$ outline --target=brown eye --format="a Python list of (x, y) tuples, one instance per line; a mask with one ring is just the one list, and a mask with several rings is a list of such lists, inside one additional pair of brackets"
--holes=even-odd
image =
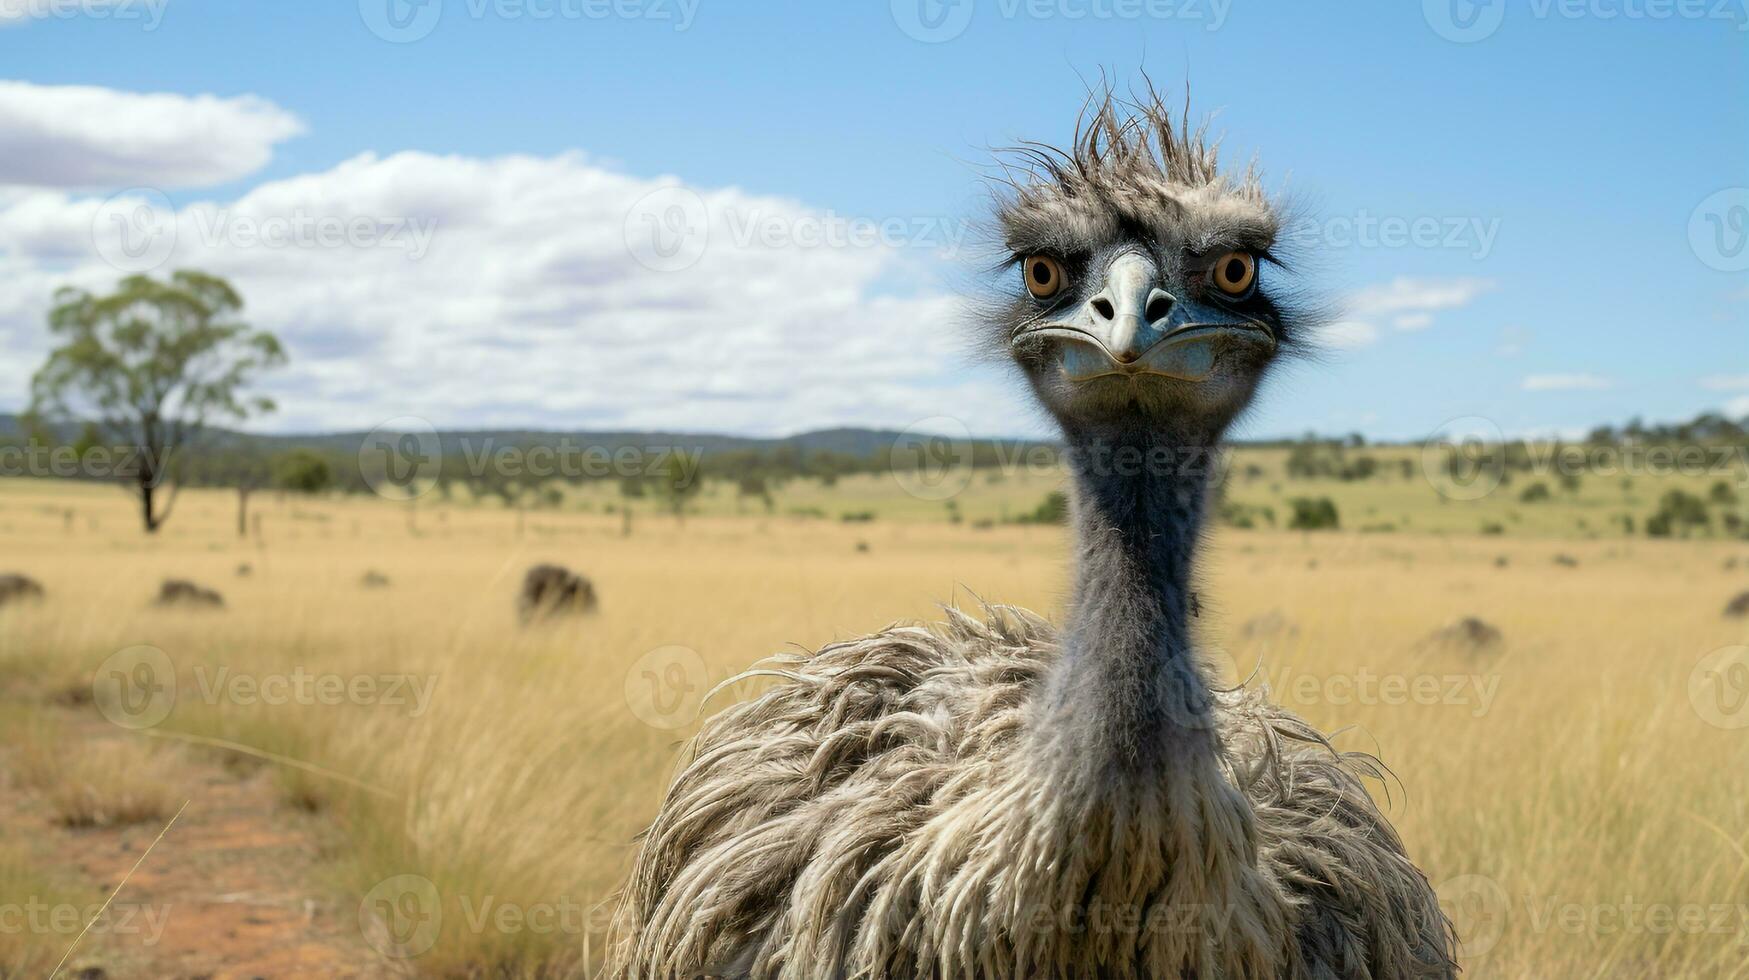
[(1256, 259), (1249, 253), (1240, 251), (1228, 252), (1216, 260), (1210, 271), (1210, 278), (1220, 291), (1230, 296), (1242, 296), (1251, 289), (1256, 280)]
[(1032, 296), (1038, 299), (1046, 299), (1058, 293), (1064, 285), (1064, 272), (1059, 262), (1053, 258), (1043, 255), (1034, 255), (1026, 258), (1022, 266), (1025, 283)]

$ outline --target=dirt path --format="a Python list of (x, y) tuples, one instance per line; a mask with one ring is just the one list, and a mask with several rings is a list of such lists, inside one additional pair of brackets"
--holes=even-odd
[[(184, 793), (189, 803), (160, 842), (152, 846), (165, 821), (114, 828), (72, 829), (56, 824), (46, 802), (25, 792), (0, 794), (0, 821), (11, 833), (32, 839), (34, 855), (46, 872), (74, 880), (80, 891), (105, 897), (127, 878), (108, 913), (79, 944), (61, 977), (241, 980), (252, 978), (395, 976), (388, 962), (368, 947), (359, 933), (356, 908), (337, 903), (313, 879), (312, 869), (320, 859), (318, 818), (296, 814), (278, 800), (271, 772), (261, 768), (239, 776), (209, 752), (188, 753)], [(138, 737), (81, 716), (67, 717), (67, 737), (89, 744), (101, 739)], [(147, 847), (153, 847), (136, 872), (126, 877)]]

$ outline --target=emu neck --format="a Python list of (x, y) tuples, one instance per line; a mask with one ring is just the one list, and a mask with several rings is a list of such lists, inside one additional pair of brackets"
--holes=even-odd
[(1193, 772), (1197, 761), (1213, 761), (1215, 744), (1206, 683), (1191, 653), (1191, 573), (1201, 534), (1213, 438), (1182, 439), (1161, 433), (1070, 432), (1068, 458), (1073, 488), (1074, 591), (1068, 615), (1063, 655), (1048, 686), (1050, 710), (1043, 719), (1059, 760), (1085, 774), (1110, 775)]

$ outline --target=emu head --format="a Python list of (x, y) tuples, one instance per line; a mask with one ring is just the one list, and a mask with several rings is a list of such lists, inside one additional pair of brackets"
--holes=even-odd
[(1069, 431), (1167, 431), (1198, 440), (1216, 438), (1246, 405), (1271, 364), (1295, 343), (1300, 328), (1274, 275), (1282, 269), (1274, 252), (1280, 220), (1252, 167), (1235, 177), (1223, 174), (1203, 128), (1192, 132), (1154, 97), (1141, 104), (1120, 103), (1107, 95), (1091, 103), (1069, 151), (1027, 144), (1014, 151), (1021, 164), (996, 212), (1008, 270), (994, 338), (1027, 377), (1042, 403)]

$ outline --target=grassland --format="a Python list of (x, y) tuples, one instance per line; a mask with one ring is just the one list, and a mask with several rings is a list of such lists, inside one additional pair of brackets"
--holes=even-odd
[[(161, 782), (190, 761), (275, 774), (278, 807), (314, 816), (333, 836), (315, 870), (343, 908), (393, 909), (413, 879), (442, 913), (429, 931), (371, 936), (383, 973), (577, 975), (599, 958), (609, 894), (712, 685), (790, 643), (810, 647), (983, 598), (1060, 614), (1067, 561), (1060, 527), (1001, 524), (1061, 484), (1056, 472), (1018, 470), (993, 483), (980, 474), (957, 499), (962, 521), (874, 476), (783, 486), (771, 512), (721, 486), (706, 489), (683, 522), (639, 501), (629, 537), (612, 487), (574, 493), (561, 508), (519, 513), (456, 502), (258, 496), (261, 536), (237, 538), (232, 495), (188, 490), (160, 535), (140, 534), (128, 499), (112, 487), (0, 480), (0, 568), (41, 580), (49, 598), (0, 610), (0, 712), (37, 712), (73, 730), (95, 718), (144, 719), (110, 700), (118, 652), (149, 645), (169, 663), (175, 704), (149, 727), (118, 727), (145, 767), (172, 745)], [(1220, 530), (1213, 537), (1202, 583), (1204, 642), (1233, 679), (1260, 685), (1351, 747), (1380, 754), (1397, 778), (1376, 788), (1465, 935), (1468, 977), (1749, 977), (1749, 689), (1727, 648), (1749, 642), (1745, 622), (1720, 616), (1727, 599), (1749, 588), (1749, 543), (1651, 540), (1610, 530), (1610, 515), (1650, 508), (1660, 483), (1592, 480), (1546, 504), (1520, 504), (1512, 487), (1479, 501), (1441, 503), (1424, 482), (1392, 473), (1361, 484), (1285, 482), (1278, 458), (1258, 457), (1260, 476), (1235, 477), (1231, 497), (1280, 508), (1286, 495), (1329, 495), (1341, 505), (1345, 531)], [(523, 569), (554, 560), (591, 576), (603, 598), (600, 614), (547, 627), (519, 628), (511, 602)], [(86, 746), (68, 734), (62, 768), (44, 764), (41, 737), (9, 729), (0, 760), (12, 791), (51, 800), (69, 778), (99, 783), (114, 757), (76, 765)], [(31, 826), (0, 827), (0, 900), (54, 884), (59, 870), (30, 857)], [(189, 578), (225, 593), (224, 611), (155, 609), (149, 601), (164, 577)], [(1502, 630), (1502, 648), (1481, 652), (1427, 644), (1430, 632), (1472, 614)], [(41, 955), (28, 932), (0, 935), (0, 969)], [(196, 784), (145, 801), (203, 798)], [(371, 570), (388, 577), (387, 588), (361, 587)], [(85, 810), (106, 814), (98, 785)]]

